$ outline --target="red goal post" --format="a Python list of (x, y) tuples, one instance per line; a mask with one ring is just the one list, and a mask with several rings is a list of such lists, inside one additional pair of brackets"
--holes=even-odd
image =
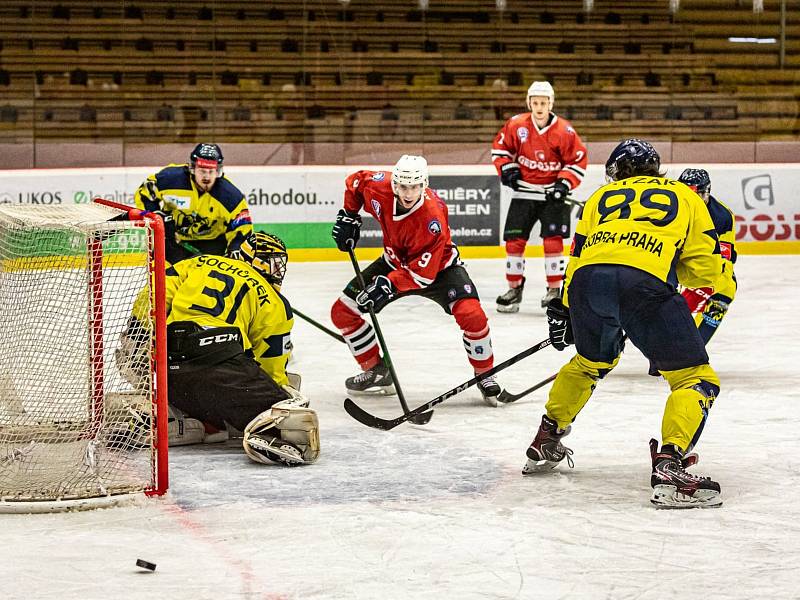
[(0, 512), (46, 512), (114, 505), (142, 495), (164, 495), (168, 486), (166, 319), (164, 300), (165, 273), (163, 224), (159, 218), (123, 205), (97, 199), (95, 203), (57, 206), (3, 205), (0, 210), (0, 329), (6, 342), (0, 349)]

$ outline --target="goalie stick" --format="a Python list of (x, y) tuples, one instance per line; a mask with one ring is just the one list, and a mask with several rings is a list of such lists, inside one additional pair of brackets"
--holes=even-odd
[(374, 416), (360, 407), (348, 397), (343, 405), (347, 413), (356, 420), (367, 426), (386, 431), (390, 430), (410, 419), (422, 414), (431, 414), (426, 412), (451, 397), (465, 390), (485, 378), (494, 374), (550, 345), (552, 341), (548, 338), (510, 358), (489, 370), (474, 377), (413, 410), (393, 419), (385, 419)]

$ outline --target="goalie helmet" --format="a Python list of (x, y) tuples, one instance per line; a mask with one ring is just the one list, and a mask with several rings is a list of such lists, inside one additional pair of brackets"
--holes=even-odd
[(703, 169), (693, 169), (685, 169), (679, 176), (678, 181), (685, 184), (695, 190), (701, 197), (706, 198), (710, 195), (711, 187), (710, 177), (707, 171)]
[(265, 232), (252, 232), (241, 245), (238, 250), (231, 252), (229, 256), (249, 263), (272, 285), (280, 288), (285, 275), (288, 255), (284, 242), (276, 236)]
[(646, 175), (659, 176), (660, 158), (656, 150), (649, 142), (634, 137), (623, 141), (612, 151), (606, 163), (605, 170), (606, 176), (612, 181), (616, 181), (637, 175)]
[(201, 143), (196, 146), (190, 155), (190, 161), (192, 171), (197, 167), (204, 168), (213, 168), (217, 170), (217, 173), (221, 173), (224, 159), (220, 146), (216, 144), (206, 143)]
[(549, 108), (552, 110), (554, 103), (554, 90), (551, 84), (546, 81), (534, 81), (528, 89), (526, 100), (526, 104), (530, 109), (530, 98), (535, 96), (546, 97), (549, 99)]
[(428, 187), (429, 182), (427, 161), (423, 156), (403, 155), (398, 161), (392, 170), (391, 183), (396, 195), (395, 187), (399, 185), (406, 185), (411, 186), (421, 184), (423, 190)]

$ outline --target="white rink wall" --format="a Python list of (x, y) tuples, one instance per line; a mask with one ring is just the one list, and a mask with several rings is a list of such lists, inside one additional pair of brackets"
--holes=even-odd
[[(282, 166), (242, 167), (230, 166), (224, 172), (247, 198), (254, 223), (276, 225), (278, 234), (298, 240), (294, 247), (327, 247), (331, 245), (328, 229), (312, 226), (331, 223), (342, 201), (344, 178), (359, 168), (351, 166)], [(708, 169), (712, 180), (712, 193), (731, 208), (737, 216), (737, 237), (738, 241), (783, 242), (800, 240), (800, 206), (797, 199), (797, 190), (800, 185), (800, 164), (665, 164), (669, 176), (677, 177), (684, 168), (699, 166)], [(88, 202), (97, 196), (128, 204), (133, 204), (133, 193), (146, 177), (162, 167), (148, 167), (20, 170), (0, 170), (0, 202), (60, 204)], [(507, 209), (511, 190), (499, 186), (493, 165), (431, 165), (432, 187), (436, 187), (436, 176), (442, 184), (442, 195), (451, 208), (451, 221), (458, 216), (465, 224), (493, 228), (491, 236), (475, 241), (476, 245), (499, 245), (500, 228)], [(576, 200), (583, 200), (604, 181), (603, 166), (590, 164), (584, 183), (573, 193)], [(390, 169), (388, 165), (373, 165), (365, 168)], [(539, 244), (535, 231), (530, 243)], [(464, 245), (474, 245), (469, 241), (460, 241)]]

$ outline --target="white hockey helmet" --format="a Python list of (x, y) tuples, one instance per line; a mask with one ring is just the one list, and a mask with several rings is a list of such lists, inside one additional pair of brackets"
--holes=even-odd
[(403, 155), (397, 162), (393, 169), (391, 180), (393, 189), (399, 185), (416, 185), (421, 184), (423, 190), (428, 187), (429, 181), (427, 160), (424, 157), (412, 155)]
[(526, 100), (526, 104), (530, 109), (530, 98), (534, 96), (545, 97), (549, 98), (550, 111), (552, 110), (554, 103), (554, 90), (551, 84), (546, 81), (534, 81), (528, 89)]

